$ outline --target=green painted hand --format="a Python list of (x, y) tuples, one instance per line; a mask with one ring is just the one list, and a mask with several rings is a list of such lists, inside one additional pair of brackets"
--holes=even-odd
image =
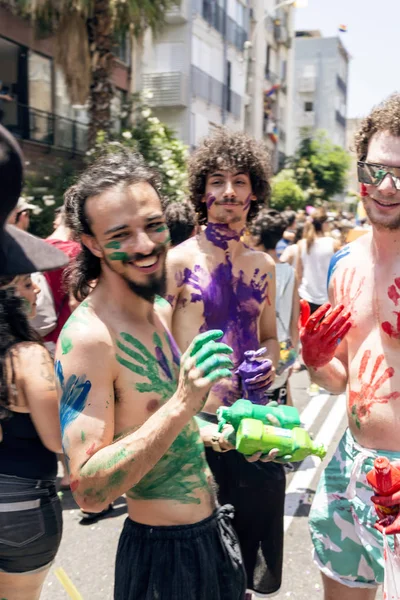
[(226, 344), (214, 342), (223, 336), (223, 332), (219, 330), (211, 330), (195, 337), (192, 343), (182, 357), (181, 362), (182, 366), (179, 379), (178, 388), (178, 396), (192, 409), (194, 414), (200, 411), (204, 403), (206, 394), (209, 391), (213, 384), (223, 378), (232, 377), (232, 372), (233, 364), (228, 355), (234, 351)]

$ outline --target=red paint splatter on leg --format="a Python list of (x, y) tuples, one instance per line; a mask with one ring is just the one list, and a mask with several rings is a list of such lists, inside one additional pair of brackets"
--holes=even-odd
[(392, 378), (395, 372), (393, 367), (387, 367), (381, 376), (376, 380), (378, 371), (384, 360), (384, 354), (379, 354), (372, 368), (370, 380), (366, 382), (363, 379), (371, 357), (371, 350), (366, 350), (361, 359), (358, 375), (358, 379), (361, 386), (357, 392), (350, 390), (349, 399), (349, 406), (351, 413), (355, 419), (357, 427), (360, 428), (362, 419), (368, 417), (374, 404), (383, 404), (387, 403), (391, 400), (396, 400), (400, 398), (400, 392), (392, 392), (383, 396), (377, 396), (376, 394), (388, 380)]

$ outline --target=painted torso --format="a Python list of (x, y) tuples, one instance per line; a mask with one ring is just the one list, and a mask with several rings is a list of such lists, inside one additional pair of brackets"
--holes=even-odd
[[(114, 345), (116, 361), (115, 370), (117, 374), (113, 383), (115, 399), (115, 438), (137, 430), (157, 409), (171, 398), (176, 390), (178, 378), (180, 357), (175, 343), (156, 315), (153, 322), (128, 323), (108, 314), (105, 306), (104, 313), (99, 315), (111, 334)], [(196, 422), (193, 418), (178, 436), (164, 456), (148, 474), (144, 476), (138, 484), (126, 492), (129, 516), (133, 519), (143, 523), (169, 525), (194, 522), (208, 516), (212, 511), (214, 505), (211, 476), (205, 457), (204, 448)], [(73, 314), (72, 328), (80, 321), (92, 321), (92, 330), (95, 337), (97, 317), (91, 310), (81, 305)], [(67, 351), (72, 341), (68, 343), (68, 325), (64, 330), (60, 344), (66, 344)]]
[[(178, 290), (178, 298), (167, 298), (175, 304), (172, 326), (174, 336), (181, 350), (185, 350), (198, 333), (211, 329), (221, 329), (224, 333), (222, 340), (234, 349), (232, 359), (236, 368), (242, 363), (245, 350), (255, 350), (260, 347), (259, 324), (260, 315), (268, 298), (268, 282), (272, 275), (268, 270), (264, 255), (245, 246), (239, 239), (225, 242), (217, 237), (212, 244), (206, 233), (202, 232), (196, 238), (192, 238), (174, 250), (179, 256), (179, 267), (169, 276), (174, 277)], [(205, 406), (204, 410), (214, 413), (220, 405), (230, 405), (241, 397), (240, 380), (235, 374), (231, 379), (221, 381), (212, 388)]]
[(343, 303), (347, 310), (351, 311), (353, 326), (347, 335), (349, 381), (347, 395), (347, 409), (350, 429), (359, 443), (366, 447), (396, 451), (400, 450), (400, 439), (398, 435), (400, 424), (400, 257), (393, 257), (391, 264), (386, 265), (381, 261), (377, 262), (371, 247), (372, 236), (368, 234), (344, 248), (339, 256), (330, 278), (335, 304)]

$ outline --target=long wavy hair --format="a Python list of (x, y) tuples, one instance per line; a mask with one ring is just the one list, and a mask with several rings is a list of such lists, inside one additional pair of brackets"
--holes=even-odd
[(83, 172), (75, 184), (64, 193), (65, 218), (67, 227), (71, 229), (75, 240), (81, 242), (81, 253), (67, 266), (65, 279), (68, 287), (78, 301), (84, 300), (92, 290), (101, 273), (101, 262), (81, 241), (82, 234), (92, 235), (91, 225), (85, 209), (87, 199), (119, 185), (129, 185), (140, 182), (145, 182), (150, 184), (160, 196), (160, 182), (159, 175), (147, 166), (141, 154), (131, 152), (121, 147), (117, 152), (100, 156), (96, 161)]
[[(11, 284), (14, 277), (0, 277), (0, 420), (7, 418), (10, 414), (8, 407), (10, 403), (9, 399), (10, 395), (9, 383), (15, 383), (15, 375), (13, 361), (12, 349), (16, 344), (24, 342), (35, 342), (42, 345), (42, 341), (40, 337), (29, 324), (27, 317), (24, 311), (22, 299), (15, 295), (15, 288)], [(7, 358), (11, 359), (10, 363), (11, 367), (11, 375), (7, 370)]]
[(323, 224), (328, 220), (328, 216), (324, 208), (320, 207), (315, 210), (312, 215), (312, 221), (305, 224), (303, 231), (303, 237), (306, 241), (307, 252), (310, 252), (311, 248), (315, 241), (318, 233), (323, 233)]

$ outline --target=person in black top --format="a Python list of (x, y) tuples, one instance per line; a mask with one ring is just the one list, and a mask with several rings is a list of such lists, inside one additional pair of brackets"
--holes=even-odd
[(55, 489), (57, 469), (56, 452), (61, 452), (61, 441), (56, 394), (51, 357), (27, 321), (35, 314), (38, 289), (31, 281), (30, 273), (63, 266), (69, 260), (63, 253), (6, 223), (7, 217), (16, 206), (22, 185), (22, 156), (15, 141), (0, 125), (0, 388), (0, 598), (24, 600), (38, 600), (44, 580), (60, 544), (62, 531), (61, 505)]

